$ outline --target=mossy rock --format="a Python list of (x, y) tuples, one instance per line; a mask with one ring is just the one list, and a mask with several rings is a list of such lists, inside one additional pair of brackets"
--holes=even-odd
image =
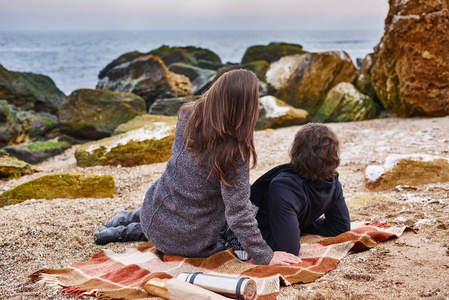
[(373, 99), (368, 96), (361, 93), (350, 83), (343, 82), (338, 84), (330, 90), (324, 101), (317, 111), (315, 115), (311, 116), (311, 120), (315, 122), (338, 122), (359, 121), (372, 119), (378, 116), (380, 112), (379, 106), (375, 103)]
[(308, 113), (304, 110), (295, 108), (272, 96), (266, 96), (259, 99), (260, 104), (259, 106), (260, 110), (258, 120), (256, 126), (256, 130), (261, 130), (269, 128), (278, 128), (297, 125), (301, 125), (306, 123), (308, 118)]
[(266, 61), (264, 60), (260, 60), (258, 61), (253, 61), (242, 65), (242, 68), (245, 69), (249, 70), (255, 73), (258, 79), (263, 82), (266, 82), (266, 73), (271, 65)]
[[(83, 167), (98, 165), (120, 165), (125, 167), (162, 162), (167, 161), (172, 155), (171, 147), (174, 141), (175, 125), (168, 125), (164, 122), (154, 122), (153, 125), (133, 130), (94, 142), (84, 144), (77, 148), (75, 155), (78, 166)], [(137, 124), (137, 120), (133, 126)]]
[(360, 193), (355, 195), (347, 201), (347, 205), (349, 208), (353, 208), (362, 207), (368, 205), (369, 203), (382, 201), (385, 202), (396, 202), (396, 200), (392, 198), (378, 194), (362, 193)]
[(31, 199), (45, 199), (66, 198), (70, 199), (85, 198), (109, 198), (114, 196), (115, 188), (114, 180), (112, 176), (108, 175), (82, 174), (72, 173), (56, 173), (43, 176), (20, 185), (12, 189), (7, 191), (0, 195), (0, 207), (16, 204)]
[(39, 163), (51, 157), (61, 154), (66, 150), (72, 146), (64, 141), (57, 142), (53, 141), (42, 141), (26, 145), (10, 146), (3, 148), (10, 155), (31, 164)]
[(217, 54), (210, 50), (202, 48), (192, 46), (182, 47), (170, 47), (166, 45), (162, 46), (147, 53), (157, 56), (161, 58), (167, 66), (169, 66), (174, 63), (179, 63), (179, 62), (197, 66), (199, 65), (199, 60), (214, 62), (221, 64), (221, 59)]
[(146, 105), (144, 99), (132, 93), (118, 92), (96, 89), (81, 89), (75, 91), (66, 98), (59, 111), (59, 117), (61, 132), (77, 137), (93, 140), (107, 137), (112, 135), (117, 126), (130, 120), (137, 116), (146, 113)]
[(19, 178), (24, 175), (30, 175), (37, 172), (41, 171), (33, 167), (27, 163), (14, 157), (4, 156), (0, 158), (0, 178), (8, 180), (15, 179)]
[(52, 114), (56, 114), (65, 97), (64, 93), (58, 89), (53, 81), (50, 77), (44, 75), (22, 72), (17, 72), (9, 71), (0, 64), (0, 99), (4, 99), (8, 101), (9, 104), (12, 104), (24, 110), (31, 110), (51, 113)]
[(302, 46), (298, 44), (280, 43), (271, 43), (268, 45), (257, 45), (249, 47), (246, 51), (242, 59), (242, 65), (250, 62), (264, 60), (270, 63), (275, 61), (279, 59), (284, 56), (299, 54), (307, 53), (307, 51), (303, 50)]
[(416, 154), (414, 155), (391, 155), (386, 158), (384, 166), (376, 166), (372, 165), (367, 167), (365, 174), (365, 185), (369, 190), (381, 191), (390, 189), (400, 185), (417, 186), (415, 185), (443, 182), (449, 182), (449, 159), (441, 157), (437, 157), (424, 154)]
[(125, 133), (130, 131), (142, 128), (146, 128), (150, 130), (156, 130), (164, 126), (175, 128), (177, 120), (177, 116), (170, 116), (151, 114), (147, 114), (138, 116), (131, 120), (126, 123), (122, 124), (115, 129), (114, 135)]

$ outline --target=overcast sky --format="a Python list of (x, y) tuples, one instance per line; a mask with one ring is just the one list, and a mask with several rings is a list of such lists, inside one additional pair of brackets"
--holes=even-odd
[(167, 0), (161, 1), (157, 0), (0, 0), (0, 30), (145, 30), (214, 29), (342, 29), (376, 29), (383, 28), (383, 22), (388, 11), (388, 0)]

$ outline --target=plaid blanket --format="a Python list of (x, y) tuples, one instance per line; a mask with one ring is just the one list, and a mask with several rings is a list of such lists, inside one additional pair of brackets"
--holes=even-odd
[(146, 282), (152, 278), (172, 278), (183, 272), (202, 272), (206, 274), (219, 273), (225, 275), (243, 276), (252, 278), (257, 284), (258, 299), (275, 299), (282, 283), (287, 285), (312, 282), (335, 268), (341, 259), (350, 251), (361, 251), (374, 247), (378, 243), (393, 237), (399, 237), (403, 232), (405, 227), (400, 228), (392, 227), (384, 223), (374, 223), (351, 230), (336, 237), (326, 238), (315, 236), (301, 237), (301, 248), (299, 256), (303, 259), (301, 264), (287, 267), (254, 265), (238, 260), (231, 249), (217, 253), (207, 258), (191, 258), (163, 255), (149, 243), (144, 243), (136, 247), (130, 247), (124, 254), (118, 254), (106, 249), (99, 252), (86, 262), (81, 262), (62, 269), (42, 269), (30, 275), (32, 282), (46, 283), (61, 288), (63, 292), (81, 297), (86, 295), (95, 296), (99, 299), (156, 299), (147, 294), (143, 288)]

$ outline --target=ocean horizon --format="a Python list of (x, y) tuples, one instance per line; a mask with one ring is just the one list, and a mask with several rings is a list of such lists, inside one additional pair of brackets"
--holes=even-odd
[(355, 62), (357, 58), (363, 58), (370, 53), (380, 40), (383, 34), (383, 30), (227, 30), (175, 30), (139, 31), (10, 31), (0, 31), (0, 64), (11, 71), (29, 72), (47, 75), (53, 79), (58, 87), (67, 95), (76, 89), (85, 88), (95, 88), (98, 81), (98, 74), (110, 61), (127, 52), (136, 51), (147, 52), (162, 45), (175, 46), (194, 46), (210, 49), (219, 55), (223, 63), (229, 62), (236, 63), (240, 62), (246, 49), (253, 45), (265, 45), (271, 42), (283, 42), (301, 44), (306, 51), (317, 52), (336, 50), (346, 51)]

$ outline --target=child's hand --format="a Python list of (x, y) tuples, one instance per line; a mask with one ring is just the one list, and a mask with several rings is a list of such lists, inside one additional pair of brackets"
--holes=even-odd
[(302, 262), (302, 260), (297, 256), (293, 255), (293, 254), (281, 251), (275, 251), (273, 257), (269, 263), (268, 265), (288, 266), (292, 264), (298, 264)]

